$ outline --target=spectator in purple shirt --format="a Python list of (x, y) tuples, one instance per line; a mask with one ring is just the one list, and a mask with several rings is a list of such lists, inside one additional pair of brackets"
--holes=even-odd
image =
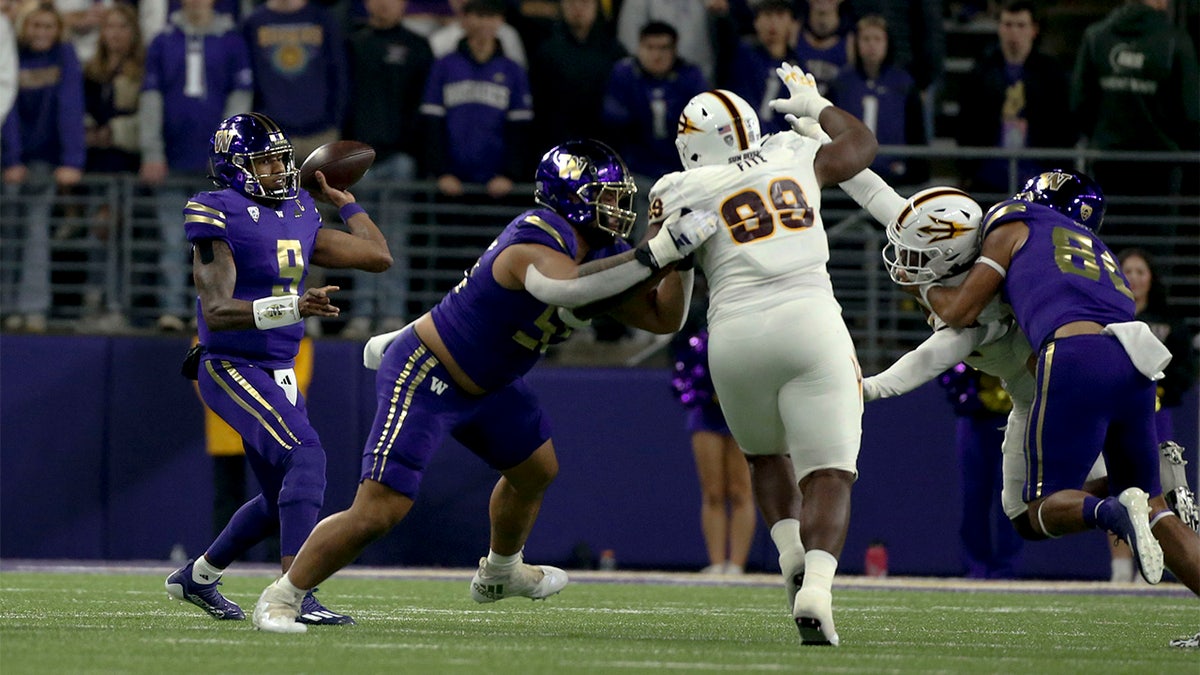
[[(51, 303), (50, 280), (50, 256), (51, 214), (55, 204), (54, 195), (70, 189), (80, 182), (85, 160), (83, 90), (82, 70), (72, 47), (63, 41), (64, 22), (51, 5), (33, 5), (24, 11), (18, 23), (19, 86), (15, 104), (3, 122), (0, 162), (5, 200), (3, 220), (7, 236), (21, 242), (19, 260), (7, 260), (19, 274), (19, 279), (7, 279), (9, 288), (16, 281), (15, 298), (4, 298), (4, 306), (16, 309), (4, 322), (5, 329), (44, 332)], [(11, 248), (5, 251), (6, 258), (13, 253)]]
[(607, 136), (625, 159), (639, 186), (637, 208), (639, 223), (632, 240), (638, 241), (640, 233), (644, 232), (649, 189), (657, 179), (668, 173), (681, 170), (675, 143), (677, 121), (688, 101), (695, 95), (709, 89), (708, 83), (700, 69), (678, 56), (677, 47), (678, 34), (671, 25), (653, 20), (642, 27), (636, 54), (619, 61), (614, 67), (609, 79), (604, 101), (603, 118), (608, 128)]
[(276, 120), (289, 135), (299, 164), (319, 146), (339, 139), (349, 92), (346, 50), (342, 33), (333, 15), (321, 5), (305, 0), (268, 0), (245, 19), (243, 32), (250, 54), (254, 83), (254, 109)]

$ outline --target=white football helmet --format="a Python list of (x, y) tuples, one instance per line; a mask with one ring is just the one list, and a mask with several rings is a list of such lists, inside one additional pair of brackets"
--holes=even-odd
[(943, 186), (925, 189), (912, 196), (897, 218), (886, 227), (888, 242), (883, 248), (882, 256), (892, 280), (899, 285), (922, 285), (962, 273), (971, 267), (979, 254), (982, 211), (980, 206), (964, 192), (956, 188)]
[(675, 142), (683, 168), (690, 169), (702, 166), (727, 164), (748, 151), (757, 150), (761, 139), (761, 127), (756, 112), (746, 101), (736, 94), (721, 88), (695, 95), (685, 107), (678, 121), (677, 137)]

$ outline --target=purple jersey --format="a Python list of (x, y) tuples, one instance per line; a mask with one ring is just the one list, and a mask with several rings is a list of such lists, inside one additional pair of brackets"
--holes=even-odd
[(984, 238), (1002, 224), (1014, 221), (1024, 222), (1030, 228), (1027, 240), (1013, 257), (1004, 286), (1005, 299), (1010, 303), (1019, 324), (1036, 351), (1046, 344), (1058, 327), (1076, 321), (1093, 321), (1102, 325), (1133, 320), (1134, 304), (1132, 293), (1114, 255), (1094, 233), (1049, 207), (1017, 200), (1008, 200), (992, 207), (984, 218)]
[[(227, 243), (231, 249), (237, 272), (233, 298), (249, 301), (272, 295), (302, 294), (309, 261), (318, 231), (323, 224), (309, 192), (300, 190), (298, 199), (284, 201), (273, 208), (251, 199), (232, 188), (218, 191), (197, 193), (184, 206), (184, 225), (188, 242), (216, 238)], [(255, 329), (210, 331), (197, 303), (197, 315), (200, 341), (211, 356), (254, 362), (266, 369), (291, 367), (304, 333), (303, 323), (266, 330)]]
[[(555, 307), (543, 303), (524, 290), (505, 289), (496, 282), (492, 269), (496, 258), (508, 246), (528, 243), (546, 246), (574, 258), (579, 248), (575, 232), (569, 223), (550, 210), (538, 208), (525, 212), (510, 222), (458, 285), (432, 310), (432, 317), (447, 349), (464, 372), (483, 389), (490, 391), (506, 385), (530, 370), (549, 345), (560, 343), (571, 334), (571, 329), (558, 318)], [(590, 253), (586, 260), (604, 258), (627, 250), (631, 247), (623, 240), (616, 240), (613, 245)]]

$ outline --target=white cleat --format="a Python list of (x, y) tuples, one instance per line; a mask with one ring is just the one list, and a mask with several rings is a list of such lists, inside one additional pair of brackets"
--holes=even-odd
[(1119, 521), (1116, 532), (1130, 547), (1134, 554), (1134, 559), (1143, 579), (1150, 584), (1160, 583), (1164, 568), (1164, 556), (1160, 545), (1151, 532), (1149, 519), (1150, 511), (1147, 494), (1139, 488), (1134, 487), (1123, 490), (1117, 500), (1123, 508), (1127, 517)]
[(305, 624), (296, 622), (299, 616), (302, 598), (293, 598), (291, 593), (278, 587), (277, 582), (271, 584), (265, 589), (256, 603), (252, 615), (252, 623), (255, 629), (275, 633), (304, 633), (308, 630)]
[(519, 562), (508, 570), (498, 571), (485, 558), (480, 558), (480, 565), (471, 582), (471, 595), (473, 600), (480, 603), (488, 603), (512, 597), (526, 597), (536, 600), (545, 598), (560, 592), (568, 584), (568, 577), (565, 571), (556, 567), (545, 565), (531, 565)]
[(832, 597), (829, 591), (813, 587), (800, 588), (796, 596), (793, 608), (793, 616), (800, 635), (802, 645), (827, 645), (838, 646), (840, 641), (835, 629), (832, 616)]

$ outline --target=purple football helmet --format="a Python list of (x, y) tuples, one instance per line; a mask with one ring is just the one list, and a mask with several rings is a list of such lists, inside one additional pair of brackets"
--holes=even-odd
[(624, 162), (615, 151), (599, 141), (588, 139), (565, 142), (551, 149), (541, 158), (535, 173), (535, 201), (551, 209), (576, 226), (591, 226), (620, 237), (628, 237), (637, 215), (633, 208), (633, 197), (637, 189)]
[[(293, 146), (279, 125), (266, 115), (251, 112), (232, 116), (221, 122), (210, 141), (210, 177), (220, 186), (235, 189), (247, 196), (279, 200), (292, 199), (298, 195), (298, 172), (295, 162)], [(253, 160), (280, 154), (284, 165), (283, 174), (273, 174), (284, 178), (279, 188), (268, 188), (254, 170)]]
[(1098, 232), (1101, 226), (1106, 208), (1105, 198), (1099, 185), (1088, 176), (1080, 172), (1065, 170), (1052, 170), (1030, 178), (1013, 198), (1019, 200), (1043, 205), (1060, 212), (1091, 231)]

